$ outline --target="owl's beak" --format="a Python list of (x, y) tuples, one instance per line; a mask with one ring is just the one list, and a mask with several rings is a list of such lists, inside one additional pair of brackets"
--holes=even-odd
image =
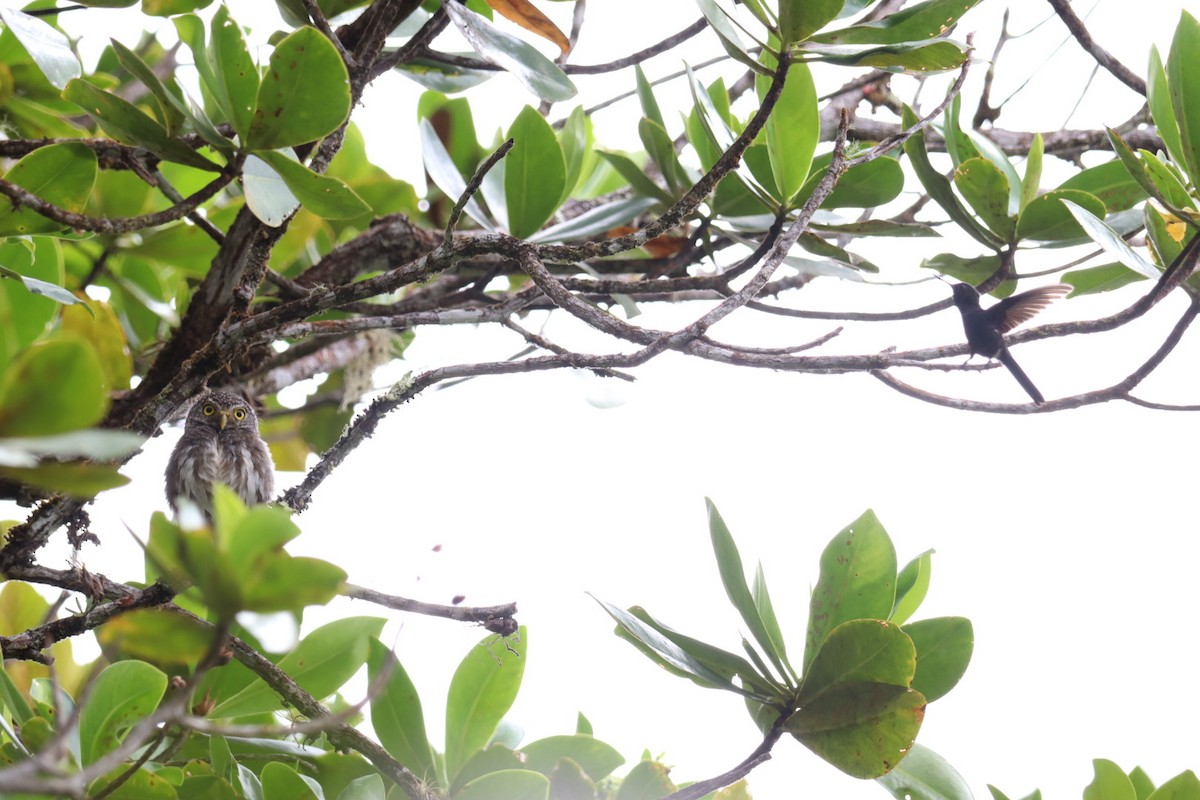
[(222, 431), (226, 428), (229, 420), (229, 412), (223, 410), (219, 412), (220, 420), (219, 426)]

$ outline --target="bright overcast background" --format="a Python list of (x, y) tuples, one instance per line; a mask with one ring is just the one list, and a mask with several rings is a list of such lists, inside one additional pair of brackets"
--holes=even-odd
[[(708, 544), (703, 497), (715, 499), (750, 565), (761, 558), (791, 648), (799, 653), (820, 552), (836, 531), (873, 507), (895, 541), (900, 562), (935, 548), (930, 596), (916, 617), (963, 615), (975, 625), (975, 658), (958, 688), (929, 707), (918, 741), (946, 757), (982, 797), (989, 782), (1016, 798), (1040, 786), (1047, 796), (1076, 797), (1089, 780), (1094, 756), (1145, 767), (1157, 783), (1198, 763), (1200, 695), (1195, 679), (1198, 549), (1193, 510), (1193, 417), (1114, 404), (1043, 415), (985, 415), (937, 408), (897, 395), (868, 376), (806, 376), (734, 368), (667, 355), (639, 369), (633, 386), (566, 372), (484, 378), (422, 396), (397, 411), (317, 492), (292, 551), (334, 560), (360, 585), (438, 603), (462, 593), (474, 606), (516, 600), (529, 634), (525, 685), (510, 716), (532, 738), (573, 731), (578, 711), (632, 762), (646, 748), (673, 766), (676, 781), (707, 778), (740, 762), (761, 739), (738, 698), (669, 676), (612, 634), (613, 623), (585, 592), (623, 606), (641, 604), (672, 627), (731, 649), (738, 648), (740, 622), (727, 605)], [(1016, 34), (997, 63), (993, 103), (1018, 91), (996, 123), (1012, 131), (1093, 128), (1125, 122), (1141, 103), (1103, 71), (1072, 111), (1094, 68), (1042, 2), (985, 0), (962, 21), (956, 36), (975, 31), (979, 58), (964, 96), (968, 120), (1007, 8)], [(1049, 399), (1113, 383), (1147, 357), (1184, 307), (1177, 296), (1123, 332), (1023, 345), (1014, 353)], [(439, 746), (446, 688), (458, 660), (485, 632), (456, 623), (401, 616), (360, 602), (342, 601), (308, 612), (304, 629), (348, 613), (389, 616), (388, 637), (421, 693), (432, 742)], [(180, 429), (171, 428), (125, 468), (132, 485), (100, 496), (92, 516), (104, 546), (83, 551), (85, 566), (125, 581), (142, 577), (140, 552), (123, 525), (143, 536), (152, 510), (165, 508), (160, 477)], [(700, 15), (690, 0), (606, 0), (588, 4), (589, 23), (572, 61), (597, 64), (633, 52), (683, 28)], [(369, 91), (356, 115), (375, 163), (422, 185), (414, 104), (421, 88), (389, 75)], [(1075, 3), (1102, 46), (1142, 74), (1152, 42), (1165, 53), (1183, 1)], [(883, 798), (883, 788), (844, 776), (789, 739), (749, 779), (756, 798)], [(376, 376), (383, 388), (409, 370), (506, 357), (522, 347), (507, 331), (422, 329), (403, 363)], [(787, 300), (805, 308), (904, 309), (947, 296), (945, 286), (873, 287), (824, 279)], [(921, 321), (852, 327), (830, 346), (844, 352), (961, 342), (960, 319), (952, 309)], [(829, 323), (783, 320), (743, 310), (713, 330), (723, 341), (765, 346), (799, 344), (829, 331)], [(900, 377), (947, 395), (1022, 402), (1021, 390), (1003, 370), (941, 374), (911, 371)], [(921, 258), (945, 251), (978, 254), (972, 243), (926, 240), (861, 244), (888, 281), (913, 281)], [(502, 76), (470, 95), (481, 141), (489, 142), (531, 97)], [(1138, 393), (1152, 399), (1194, 403), (1195, 334)], [(92, 10), (62, 16), (98, 48), (112, 34), (132, 46), (146, 21), (138, 14)], [(600, 146), (636, 150), (637, 101), (625, 101), (594, 117)], [(1048, 321), (1096, 317), (1129, 303), (1144, 285), (1109, 296), (1060, 302), (1043, 316)], [(653, 79), (721, 52), (708, 32), (643, 66)], [(634, 87), (629, 71), (577, 80), (585, 107)], [(612, 347), (561, 314), (545, 332), (563, 345), (602, 350)], [(261, 43), (275, 27), (273, 2), (230, 4)], [(674, 81), (657, 90), (673, 136), (689, 99), (685, 83)], [(647, 326), (678, 328), (703, 310), (673, 306), (638, 318)], [(850, 79), (847, 70), (817, 67), (818, 89), (826, 91)], [(1022, 255), (1021, 271), (1071, 260), (1061, 250), (1040, 261)], [(540, 3), (568, 30), (572, 3)], [(919, 97), (926, 108), (936, 102), (943, 83), (930, 83)], [(910, 101), (916, 82), (898, 78), (893, 90)], [(282, 489), (299, 481), (300, 474), (281, 474)]]

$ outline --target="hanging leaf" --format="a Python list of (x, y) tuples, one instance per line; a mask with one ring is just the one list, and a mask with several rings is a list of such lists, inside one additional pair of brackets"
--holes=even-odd
[(489, 6), (506, 18), (520, 26), (552, 42), (559, 47), (561, 53), (566, 53), (570, 47), (569, 39), (553, 22), (527, 0), (485, 0)]
[(60, 90), (64, 89), (69, 81), (81, 75), (81, 66), (65, 35), (42, 19), (11, 8), (0, 8), (0, 18), (21, 44), (50, 84)]

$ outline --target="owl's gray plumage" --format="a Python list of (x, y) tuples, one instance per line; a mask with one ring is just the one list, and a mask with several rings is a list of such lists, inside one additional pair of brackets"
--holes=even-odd
[(197, 505), (211, 521), (212, 511), (212, 485), (218, 481), (228, 486), (249, 506), (268, 501), (274, 493), (273, 462), (266, 444), (259, 434), (257, 417), (251, 405), (241, 396), (230, 392), (208, 392), (194, 403), (186, 421), (184, 433), (171, 455), (166, 472), (166, 494), (171, 505), (178, 510), (178, 500), (182, 497)]

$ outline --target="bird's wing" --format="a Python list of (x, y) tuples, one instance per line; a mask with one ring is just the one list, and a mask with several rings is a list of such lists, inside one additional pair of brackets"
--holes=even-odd
[(1049, 286), (1041, 287), (1014, 295), (998, 303), (987, 310), (1000, 333), (1005, 333), (1030, 319), (1053, 302), (1067, 295), (1074, 288), (1065, 284), (1055, 284)]

